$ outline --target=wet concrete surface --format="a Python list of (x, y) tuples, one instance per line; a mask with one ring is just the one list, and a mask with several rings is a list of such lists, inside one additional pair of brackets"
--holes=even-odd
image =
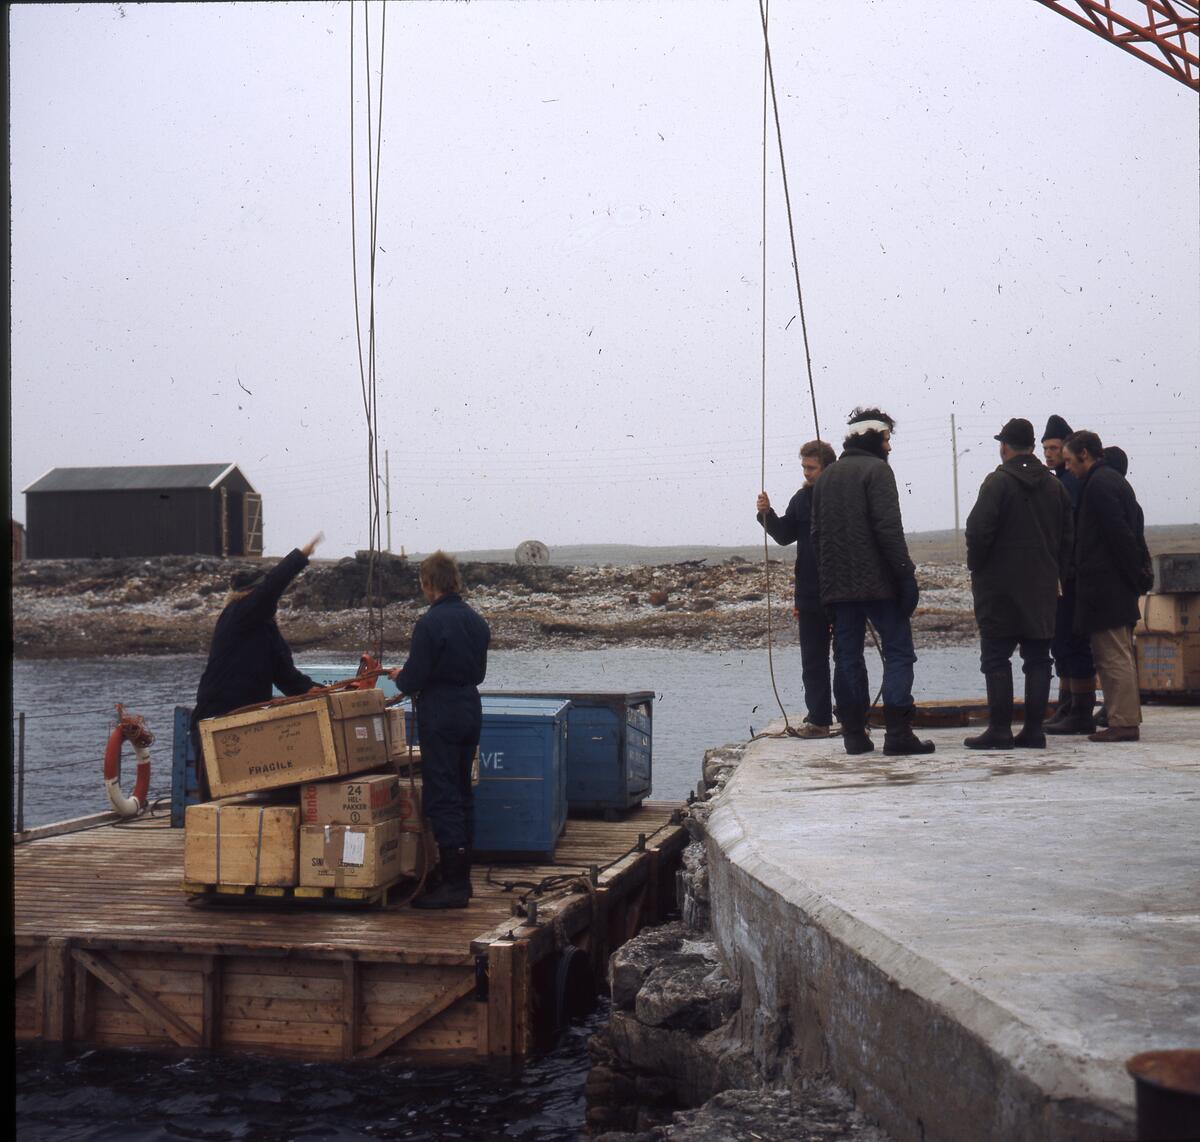
[(962, 746), (965, 729), (921, 730), (938, 744), (934, 755), (906, 758), (875, 754), (848, 757), (837, 740), (760, 739), (752, 744), (708, 822), (715, 934), (743, 983), (743, 1017), (758, 1055), (790, 1051), (799, 1070), (827, 1071), (897, 1138), (1113, 1138), (1134, 1136), (1134, 1088), (1123, 1062), (1141, 1050), (1200, 1045), (1200, 708), (1148, 708), (1141, 742), (1106, 746), (1075, 737), (1056, 739), (1046, 751), (975, 752)]

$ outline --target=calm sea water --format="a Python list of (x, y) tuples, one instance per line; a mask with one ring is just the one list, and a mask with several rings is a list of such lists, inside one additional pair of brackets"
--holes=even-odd
[[(514, 1079), (477, 1070), (407, 1070), (385, 1062), (371, 1065), (303, 1064), (269, 1059), (181, 1057), (142, 1052), (68, 1051), (22, 1046), (17, 1053), (17, 1135), (23, 1140), (200, 1140), (389, 1139), (535, 1140), (549, 1142), (579, 1138), (583, 1123), (588, 1037), (602, 1013), (568, 1031), (554, 1052), (536, 1060)], [(100, 766), (115, 701), (144, 716), (158, 740), (152, 750), (152, 796), (169, 801), (173, 707), (190, 704), (204, 660), (190, 656), (19, 662), (13, 664), (14, 711), (26, 713), (24, 817), (26, 826), (108, 809)], [(496, 652), (489, 656), (488, 689), (654, 691), (653, 797), (683, 800), (696, 785), (705, 748), (746, 739), (778, 715), (765, 651), (717, 652), (628, 648), (596, 651)], [(946, 648), (922, 652), (916, 675), (917, 698), (977, 697), (983, 689), (974, 648)], [(776, 677), (785, 703), (798, 721), (803, 712), (798, 648), (787, 647), (775, 653)], [(308, 655), (299, 657), (301, 667), (354, 659)], [(867, 658), (874, 689), (879, 685), (879, 663)], [(133, 763), (127, 750), (127, 785)]]
[[(151, 796), (169, 800), (173, 707), (191, 704), (204, 661), (196, 655), (53, 661), (19, 660), (12, 665), (14, 711), (26, 713), (24, 819), (27, 826), (109, 809), (101, 776), (102, 754), (111, 728), (114, 702), (142, 715), (158, 739), (152, 749)], [(500, 651), (490, 654), (486, 689), (654, 691), (653, 798), (683, 800), (696, 785), (704, 749), (732, 741), (744, 741), (778, 715), (765, 650), (722, 652), (636, 648), (589, 651)], [(923, 650), (917, 665), (915, 691), (918, 699), (982, 696), (983, 687), (974, 647)], [(781, 697), (796, 721), (804, 714), (798, 648), (786, 647), (775, 651), (775, 671)], [(300, 668), (312, 670), (315, 663), (354, 665), (354, 657), (326, 655), (299, 655)], [(879, 684), (878, 659), (867, 655), (873, 691)], [(132, 781), (132, 752), (126, 749), (127, 785)], [(14, 758), (18, 754), (14, 721)]]

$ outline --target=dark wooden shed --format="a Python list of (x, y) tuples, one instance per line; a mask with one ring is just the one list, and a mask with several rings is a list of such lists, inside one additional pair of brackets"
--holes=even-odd
[(115, 467), (54, 468), (25, 489), (27, 558), (82, 558), (169, 555), (261, 556), (263, 546), (262, 499), (233, 462), (204, 464)]

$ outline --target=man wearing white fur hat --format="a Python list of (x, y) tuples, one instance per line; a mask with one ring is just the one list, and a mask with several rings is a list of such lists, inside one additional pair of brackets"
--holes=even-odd
[(884, 661), (883, 690), (885, 725), (884, 753), (888, 756), (933, 753), (934, 743), (917, 739), (912, 730), (914, 707), (912, 693), (914, 653), (910, 619), (919, 599), (914, 567), (905, 540), (896, 483), (888, 462), (895, 420), (879, 408), (857, 408), (850, 416), (842, 454), (815, 485), (813, 496), (813, 529), (822, 604), (834, 610), (834, 693), (846, 752), (853, 755), (875, 749), (865, 727), (870, 698), (864, 655), (865, 624), (869, 620), (880, 637)]

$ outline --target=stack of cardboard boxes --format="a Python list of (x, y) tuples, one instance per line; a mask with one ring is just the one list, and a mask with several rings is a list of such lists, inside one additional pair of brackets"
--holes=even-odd
[(405, 877), (419, 876), (426, 848), (418, 781), (397, 776), (394, 763), (408, 756), (403, 720), (385, 710), (382, 690), (341, 691), (283, 705), (200, 722), (205, 767), (214, 801), (187, 807), (185, 819), (185, 880), (193, 884), (252, 886), (266, 888), (379, 888)]
[(1144, 693), (1178, 697), (1200, 694), (1200, 554), (1175, 554), (1154, 557), (1155, 590), (1141, 600), (1141, 617), (1136, 634), (1139, 686)]

